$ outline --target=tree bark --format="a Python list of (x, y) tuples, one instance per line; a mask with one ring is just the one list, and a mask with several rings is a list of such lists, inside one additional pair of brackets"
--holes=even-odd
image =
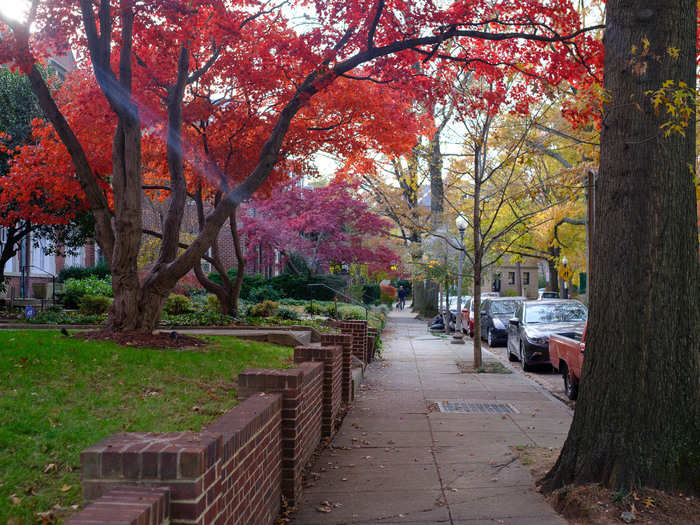
[(237, 272), (236, 279), (233, 285), (232, 298), (232, 307), (234, 311), (234, 315), (238, 315), (240, 293), (242, 288), (245, 271), (245, 260), (242, 252), (237, 222), (237, 207), (235, 208), (230, 217), (230, 229), (234, 244), (234, 248), (237, 261)]
[(481, 303), (481, 286), (483, 266), (483, 246), (481, 234), (481, 212), (480, 208), (481, 200), (481, 192), (482, 176), (480, 167), (481, 163), (481, 146), (477, 143), (474, 150), (474, 200), (472, 224), (473, 226), (473, 242), (474, 246), (473, 263), (474, 285), (474, 298), (473, 296), (474, 307), (473, 350), (474, 369), (480, 368), (482, 364), (481, 337), (480, 311)]
[[(547, 491), (571, 483), (600, 483), (612, 488), (651, 487), (697, 493), (700, 488), (700, 306), (696, 201), (693, 183), (695, 159), (695, 106), (683, 135), (674, 132), (667, 136), (661, 126), (670, 119), (664, 108), (657, 112), (646, 92), (659, 90), (666, 81), (684, 82), (692, 89), (696, 83), (696, 0), (643, 1), (639, 0), (608, 0), (605, 40), (605, 88), (612, 98), (603, 121), (600, 167), (596, 201), (592, 272), (589, 324), (579, 399), (570, 432), (557, 463), (542, 481)], [(671, 49), (679, 50), (675, 59)]]

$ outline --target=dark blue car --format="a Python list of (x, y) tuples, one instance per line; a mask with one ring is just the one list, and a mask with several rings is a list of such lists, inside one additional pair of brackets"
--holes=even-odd
[(527, 298), (521, 297), (498, 297), (494, 298), (488, 298), (484, 300), (481, 306), (481, 338), (486, 340), (489, 346), (493, 347), (499, 344), (504, 344), (507, 340), (507, 328), (509, 319), (512, 318), (517, 308)]

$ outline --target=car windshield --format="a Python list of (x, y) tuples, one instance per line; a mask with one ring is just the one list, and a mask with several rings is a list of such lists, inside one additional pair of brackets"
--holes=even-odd
[(587, 318), (587, 310), (584, 305), (575, 303), (551, 303), (539, 305), (527, 305), (525, 313), (525, 322), (528, 324), (541, 323), (568, 322), (585, 321)]
[(510, 315), (514, 313), (518, 305), (518, 301), (512, 300), (506, 301), (496, 301), (492, 302), (491, 313), (494, 315)]

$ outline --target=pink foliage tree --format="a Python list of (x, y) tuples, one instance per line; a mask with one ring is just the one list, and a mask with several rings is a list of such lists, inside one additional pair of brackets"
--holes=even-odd
[[(287, 262), (292, 255), (302, 258), (313, 273), (327, 271), (332, 264), (357, 263), (367, 265), (370, 272), (388, 269), (400, 260), (398, 255), (389, 248), (388, 240), (391, 223), (373, 212), (368, 204), (358, 193), (357, 183), (340, 180), (335, 180), (327, 186), (315, 188), (301, 187), (298, 181), (278, 187), (268, 198), (253, 200), (241, 216), (241, 231), (249, 258), (257, 257), (261, 249), (265, 264), (271, 264), (276, 249)], [(292, 265), (292, 270), (299, 272), (303, 270)]]

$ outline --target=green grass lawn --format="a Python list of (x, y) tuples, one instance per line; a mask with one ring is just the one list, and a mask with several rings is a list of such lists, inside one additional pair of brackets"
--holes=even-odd
[(67, 337), (53, 331), (4, 331), (0, 332), (0, 523), (40, 523), (37, 513), (51, 510), (56, 504), (59, 517), (75, 511), (70, 507), (81, 503), (79, 452), (110, 434), (123, 431), (170, 431), (197, 430), (237, 403), (236, 380), (238, 372), (246, 368), (264, 367), (277, 368), (291, 366), (292, 349), (273, 345), (246, 341), (224, 336), (203, 337), (212, 344), (196, 350), (157, 350), (129, 348), (103, 342), (87, 342)]

